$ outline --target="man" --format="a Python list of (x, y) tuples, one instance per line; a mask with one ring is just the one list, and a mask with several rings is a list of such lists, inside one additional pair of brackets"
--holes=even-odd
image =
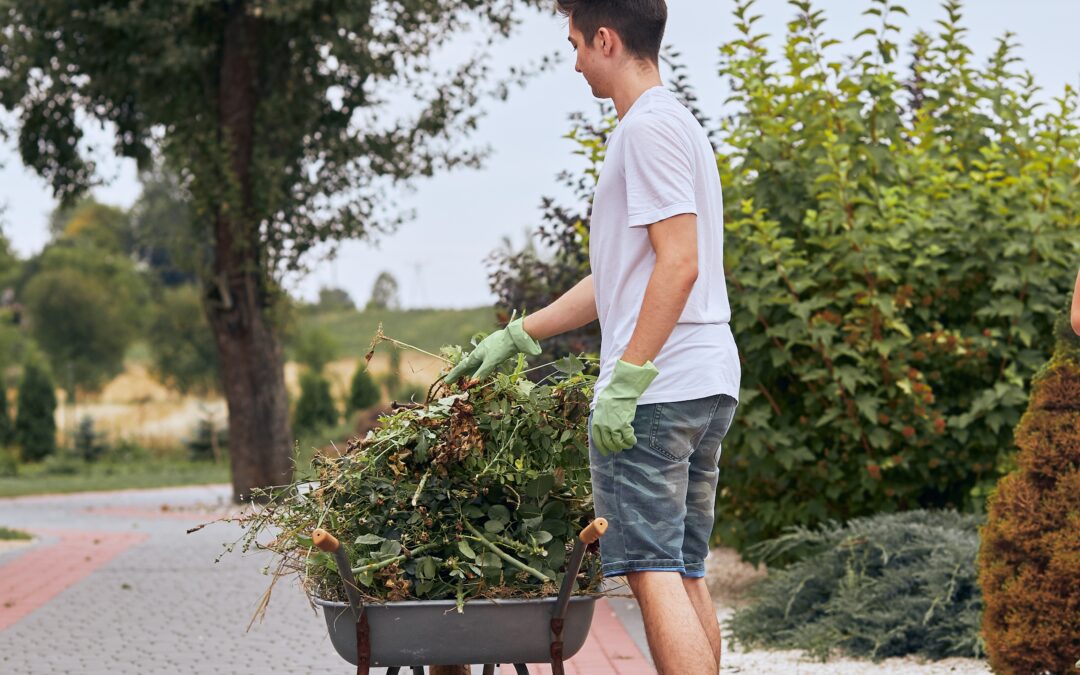
[(557, 0), (558, 11), (568, 18), (570, 43), (577, 52), (576, 66), (598, 98), (612, 99), (620, 121), (607, 142), (606, 157), (597, 183), (590, 225), (590, 275), (544, 309), (515, 321), (488, 337), (446, 377), (451, 382), (465, 373), (483, 379), (502, 361), (518, 353), (539, 354), (538, 341), (599, 320), (601, 325), (601, 365), (590, 417), (590, 458), (595, 513), (609, 521), (609, 529), (599, 543), (604, 576), (625, 576), (641, 608), (650, 650), (661, 675), (715, 675), (719, 670), (721, 635), (703, 574), (713, 520), (720, 448), (737, 406), (741, 374), (738, 353), (729, 324), (730, 314), (723, 269), (723, 219), (721, 189), (714, 151), (696, 118), (661, 84), (657, 60), (668, 13), (664, 0)]

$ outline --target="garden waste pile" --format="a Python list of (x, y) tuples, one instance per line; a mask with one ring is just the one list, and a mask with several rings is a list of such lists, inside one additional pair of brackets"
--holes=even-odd
[[(307, 593), (324, 599), (345, 600), (344, 589), (332, 556), (313, 547), (310, 535), (315, 528), (326, 528), (344, 544), (362, 598), (368, 602), (456, 598), (460, 612), (465, 600), (477, 598), (531, 598), (557, 595), (566, 559), (578, 532), (593, 519), (586, 428), (593, 380), (575, 356), (558, 361), (555, 375), (536, 383), (527, 379), (523, 356), (484, 381), (439, 382), (431, 388), (428, 402), (401, 405), (363, 438), (354, 438), (340, 456), (316, 456), (313, 461), (316, 482), (297, 482), (286, 489), (264, 494), (265, 507), (239, 519), (244, 528), (243, 549), (266, 548), (278, 555), (275, 577), (299, 572)], [(578, 580), (577, 593), (597, 593), (602, 578), (596, 545), (586, 554)], [(453, 364), (461, 359), (461, 348), (443, 348), (444, 357)], [(275, 535), (268, 544), (257, 539), (264, 531)]]

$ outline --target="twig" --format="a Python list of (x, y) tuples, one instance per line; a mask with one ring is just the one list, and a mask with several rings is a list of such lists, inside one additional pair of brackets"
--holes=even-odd
[(483, 545), (503, 560), (544, 582), (551, 582), (551, 579), (537, 570), (521, 562), (504, 552), (486, 538), (470, 523), (466, 521), (465, 526), (476, 538)]

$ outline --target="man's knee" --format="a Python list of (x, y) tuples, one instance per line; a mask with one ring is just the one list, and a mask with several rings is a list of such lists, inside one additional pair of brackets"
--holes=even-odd
[(641, 571), (628, 572), (625, 576), (628, 584), (635, 595), (641, 592), (647, 592), (652, 588), (659, 586), (662, 587), (667, 585), (679, 583), (677, 580), (682, 577), (681, 573), (674, 570), (670, 571), (664, 570), (647, 570)]

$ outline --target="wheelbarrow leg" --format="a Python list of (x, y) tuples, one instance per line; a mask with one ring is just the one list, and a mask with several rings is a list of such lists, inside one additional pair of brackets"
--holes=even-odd
[(424, 668), (423, 666), (412, 666), (412, 669), (413, 675), (425, 675)]
[(400, 668), (396, 666), (392, 666), (394, 667), (388, 667), (386, 673), (386, 675), (398, 675)]
[(514, 665), (517, 675), (529, 675), (529, 671), (526, 665), (519, 663), (515, 663)]
[(485, 664), (483, 670), (483, 675), (495, 675), (496, 664)]

